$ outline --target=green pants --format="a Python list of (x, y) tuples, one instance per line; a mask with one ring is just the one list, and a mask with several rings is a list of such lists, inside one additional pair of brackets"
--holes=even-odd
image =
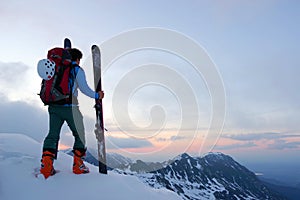
[(60, 135), (61, 128), (65, 121), (66, 121), (68, 125), (71, 130), (75, 140), (74, 142), (73, 149), (85, 149), (85, 134), (83, 121), (83, 117), (80, 111), (78, 106), (67, 106), (53, 105), (49, 105), (48, 109), (49, 115), (49, 132), (44, 141), (43, 150), (48, 150), (52, 151), (57, 152)]

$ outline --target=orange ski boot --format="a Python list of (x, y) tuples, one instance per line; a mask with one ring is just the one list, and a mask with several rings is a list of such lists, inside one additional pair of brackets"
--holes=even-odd
[(85, 165), (83, 161), (84, 161), (85, 157), (86, 153), (85, 155), (85, 150), (73, 150), (74, 157), (73, 168), (73, 173), (78, 174), (84, 174), (89, 173), (89, 168), (86, 166)]
[(51, 151), (44, 151), (42, 156), (41, 163), (41, 167), (40, 171), (42, 175), (43, 174), (46, 180), (49, 176), (50, 176), (54, 175), (56, 172), (53, 166), (53, 162), (54, 160), (55, 154), (50, 152)]

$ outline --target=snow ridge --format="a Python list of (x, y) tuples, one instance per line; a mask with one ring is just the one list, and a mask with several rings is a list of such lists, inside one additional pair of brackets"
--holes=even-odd
[[(33, 199), (53, 200), (54, 197), (56, 200), (75, 199), (106, 199), (110, 200), (129, 199), (154, 199), (158, 200), (181, 199), (175, 193), (165, 189), (156, 189), (152, 188), (140, 181), (137, 177), (122, 175), (115, 172), (111, 172), (107, 175), (99, 174), (96, 167), (87, 163), (87, 165), (90, 169), (91, 173), (82, 175), (76, 175), (72, 173), (72, 157), (64, 153), (59, 153), (58, 158), (55, 162), (55, 168), (61, 171), (54, 176), (50, 177), (46, 180), (41, 176), (37, 178), (32, 174), (35, 168), (40, 166), (41, 144), (26, 136), (21, 134), (0, 134), (0, 200), (6, 200)], [(75, 192), (79, 190), (81, 192)]]

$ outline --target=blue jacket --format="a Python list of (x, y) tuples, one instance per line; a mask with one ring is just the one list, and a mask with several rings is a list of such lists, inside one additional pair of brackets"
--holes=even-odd
[(91, 98), (97, 99), (99, 98), (99, 94), (90, 88), (88, 84), (87, 85), (86, 76), (84, 70), (79, 66), (77, 64), (74, 60), (72, 63), (74, 66), (75, 64), (74, 70), (75, 74), (74, 74), (76, 78), (75, 79), (74, 84), (72, 88), (72, 92), (73, 96), (77, 98), (78, 96), (78, 88), (82, 93)]

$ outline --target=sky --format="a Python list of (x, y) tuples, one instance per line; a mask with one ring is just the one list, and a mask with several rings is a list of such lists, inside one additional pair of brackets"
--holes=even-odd
[[(122, 153), (128, 156), (148, 160), (163, 160), (185, 151), (195, 155), (201, 155), (209, 151), (220, 151), (233, 156), (246, 163), (267, 161), (274, 162), (281, 156), (285, 162), (299, 165), (300, 135), (300, 96), (298, 89), (300, 82), (299, 56), (300, 48), (299, 34), (300, 4), (297, 0), (268, 0), (186, 1), (144, 1), (130, 0), (94, 1), (61, 1), (55, 0), (47, 2), (34, 0), (22, 1), (1, 1), (0, 12), (1, 37), (0, 72), (0, 133), (24, 133), (39, 141), (43, 141), (48, 129), (47, 108), (42, 104), (37, 95), (41, 80), (37, 73), (36, 65), (39, 60), (44, 58), (50, 48), (62, 45), (63, 39), (68, 36), (72, 41), (74, 47), (81, 49), (84, 55), (81, 63), (91, 87), (93, 83), (90, 46), (97, 43), (102, 51), (104, 99), (105, 126), (108, 130), (106, 137), (108, 150)], [(93, 100), (80, 95), (80, 109), (84, 115), (88, 146), (92, 147), (96, 144), (93, 132), (94, 122)], [(61, 148), (72, 146), (73, 139), (68, 127), (64, 127), (61, 134)]]

